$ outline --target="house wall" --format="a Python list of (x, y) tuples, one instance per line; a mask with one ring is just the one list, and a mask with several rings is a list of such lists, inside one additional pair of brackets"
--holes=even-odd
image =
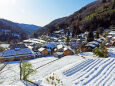
[(73, 52), (70, 50), (66, 50), (65, 52), (64, 50), (64, 55), (73, 55)]
[(46, 50), (44, 50), (40, 53), (42, 53), (42, 56), (47, 56), (48, 55), (48, 51)]
[(87, 48), (82, 48), (81, 51), (83, 52), (87, 52)]

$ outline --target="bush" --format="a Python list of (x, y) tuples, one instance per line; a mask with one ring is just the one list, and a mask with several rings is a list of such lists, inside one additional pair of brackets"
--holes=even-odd
[(53, 72), (53, 74), (49, 76), (45, 79), (47, 83), (53, 86), (63, 86), (63, 81), (62, 83), (61, 78), (60, 80), (58, 76), (56, 76)]
[(105, 48), (103, 43), (102, 45), (101, 43), (101, 45), (93, 50), (93, 53), (97, 56), (101, 57), (106, 58), (109, 56), (108, 53), (106, 46)]
[(6, 48), (0, 47), (0, 52), (4, 51), (5, 49)]

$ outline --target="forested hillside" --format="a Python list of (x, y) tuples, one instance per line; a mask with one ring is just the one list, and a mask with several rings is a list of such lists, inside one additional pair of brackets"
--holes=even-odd
[(97, 30), (98, 34), (100, 31), (101, 30), (102, 31), (107, 28), (111, 27), (115, 25), (115, 0), (98, 0), (94, 2), (93, 2), (82, 8), (76, 12), (71, 15), (67, 17), (62, 18), (55, 20), (49, 24), (39, 30), (37, 30), (33, 33), (36, 34), (38, 34), (38, 36), (45, 34), (51, 34), (55, 31), (57, 30), (57, 31), (61, 29), (64, 29), (65, 33), (69, 32), (68, 31), (67, 32), (68, 26), (70, 30), (69, 30), (72, 34), (73, 37), (77, 37), (75, 36), (81, 33), (84, 33), (86, 31), (93, 32), (91, 31)]

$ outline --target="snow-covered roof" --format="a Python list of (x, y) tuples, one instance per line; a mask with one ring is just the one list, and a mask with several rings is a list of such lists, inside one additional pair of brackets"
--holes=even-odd
[(51, 49), (47, 49), (47, 51), (51, 51)]
[(3, 55), (1, 56), (6, 57), (14, 56), (18, 57), (20, 55), (34, 55), (34, 53), (31, 49), (27, 48), (23, 48), (25, 49), (21, 49), (17, 51), (13, 50), (7, 50), (2, 53)]
[(53, 43), (48, 43), (44, 45), (41, 46), (44, 47), (45, 46), (49, 48), (53, 48), (52, 49), (56, 47), (57, 46)]
[(111, 31), (107, 34), (113, 35), (111, 34), (115, 35), (115, 31)]
[(28, 48), (32, 49), (33, 47), (32, 46), (28, 46)]
[(69, 49), (66, 47), (65, 46), (64, 51)]
[(39, 55), (41, 55), (41, 53), (39, 52), (36, 53)]
[(112, 37), (112, 39), (115, 39), (115, 37)]
[(69, 50), (71, 50), (71, 48), (67, 47), (66, 48), (65, 46), (64, 51)]
[(25, 42), (36, 43), (41, 43), (39, 44), (44, 43), (45, 43), (45, 41), (40, 39), (37, 39), (31, 38), (26, 40), (22, 41)]
[(106, 37), (110, 38), (113, 36), (109, 35)]
[(57, 49), (54, 49), (55, 52)]
[(80, 41), (82, 39), (77, 39), (77, 41)]
[(60, 31), (56, 31), (53, 33), (60, 33)]
[(27, 48), (23, 49), (22, 49), (18, 52), (21, 53), (25, 54), (34, 53), (31, 49)]
[(42, 51), (46, 49), (42, 47), (38, 49), (41, 53)]
[(75, 51), (69, 47), (71, 46), (64, 46), (64, 51), (69, 50), (71, 50), (73, 52)]
[(57, 49), (59, 49), (63, 48), (63, 45), (61, 44), (59, 45), (57, 45)]
[(58, 40), (58, 42), (61, 42), (63, 40)]
[(56, 52), (57, 55), (63, 55), (63, 52)]
[(16, 56), (16, 54), (17, 54), (15, 50), (8, 50), (3, 52), (3, 57), (12, 56)]
[(86, 46), (96, 47), (96, 45), (92, 44), (87, 44)]

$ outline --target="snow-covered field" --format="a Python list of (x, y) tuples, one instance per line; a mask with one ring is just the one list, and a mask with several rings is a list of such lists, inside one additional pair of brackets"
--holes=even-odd
[(75, 86), (114, 86), (115, 84), (115, 59), (88, 59), (80, 63), (75, 65), (69, 69), (64, 71), (63, 73), (66, 78), (67, 79), (72, 81), (70, 82), (74, 85), (73, 86), (77, 85)]
[(108, 48), (109, 56), (115, 58), (115, 48)]
[[(111, 48), (109, 49), (108, 50), (110, 55), (113, 55), (109, 58), (98, 58), (90, 52), (84, 53), (78, 54), (80, 55), (66, 56), (62, 58), (57, 60), (57, 58), (51, 57), (37, 58), (39, 59), (30, 60), (28, 61), (32, 64), (33, 68), (38, 68), (37, 70), (37, 72), (28, 78), (34, 82), (38, 83), (40, 80), (40, 83), (44, 86), (55, 86), (48, 83), (46, 79), (53, 74), (59, 78), (62, 82), (64, 84), (60, 85), (56, 85), (59, 86), (115, 86), (115, 58), (113, 58), (115, 53), (115, 48)], [(20, 72), (19, 67), (19, 63), (17, 62), (11, 62), (1, 71), (0, 72), (0, 85), (4, 86), (5, 85), (10, 85), (21, 86), (25, 86), (19, 79)], [(3, 64), (0, 65), (0, 66), (1, 67)], [(41, 67), (39, 68), (37, 67)], [(55, 62), (52, 62), (53, 61)], [(52, 63), (49, 63), (50, 62)]]

